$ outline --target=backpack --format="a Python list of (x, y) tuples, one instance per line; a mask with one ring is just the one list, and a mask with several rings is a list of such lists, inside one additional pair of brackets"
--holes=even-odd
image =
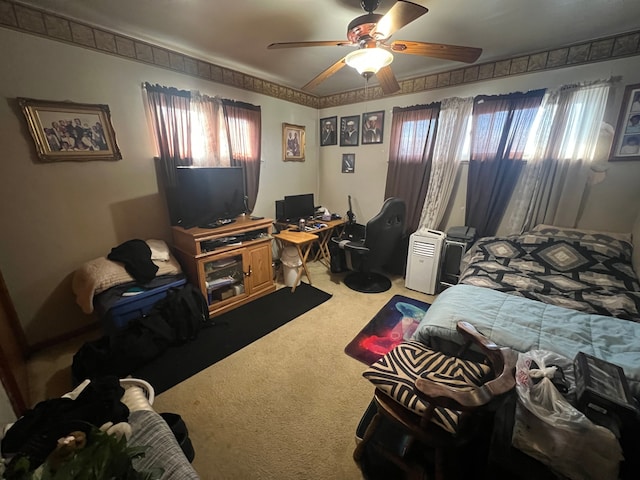
[(151, 313), (128, 322), (126, 326), (111, 335), (105, 335), (98, 339), (84, 343), (78, 351), (74, 354), (72, 364), (72, 377), (74, 384), (79, 384), (82, 380), (96, 378), (107, 375), (114, 375), (118, 377), (125, 377), (163, 353), (176, 339), (174, 330), (158, 312)]
[(177, 342), (183, 342), (194, 339), (202, 328), (211, 324), (209, 317), (208, 303), (199, 288), (189, 283), (181, 287), (169, 289), (165, 298), (157, 302), (153, 307), (154, 313), (158, 312), (175, 331)]
[(106, 375), (113, 375), (124, 377), (162, 354), (170, 345), (194, 339), (202, 327), (214, 324), (209, 319), (208, 304), (198, 288), (188, 283), (182, 287), (169, 289), (165, 298), (156, 302), (148, 314), (132, 320), (123, 328), (111, 335), (106, 335), (96, 340), (84, 343), (73, 357), (72, 368), (72, 377), (75, 384), (85, 379), (95, 378)]

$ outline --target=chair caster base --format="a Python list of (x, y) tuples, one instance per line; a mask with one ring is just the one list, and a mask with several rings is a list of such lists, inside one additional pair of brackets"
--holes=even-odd
[(377, 273), (354, 272), (349, 274), (344, 278), (344, 283), (351, 289), (363, 293), (379, 293), (384, 292), (390, 289), (392, 284), (390, 279), (381, 274)]

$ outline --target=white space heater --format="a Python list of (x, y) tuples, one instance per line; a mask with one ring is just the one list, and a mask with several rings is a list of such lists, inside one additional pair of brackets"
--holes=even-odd
[(434, 295), (437, 289), (440, 265), (440, 258), (446, 236), (444, 232), (432, 230), (426, 230), (413, 233), (410, 237), (405, 283), (407, 288), (428, 294)]

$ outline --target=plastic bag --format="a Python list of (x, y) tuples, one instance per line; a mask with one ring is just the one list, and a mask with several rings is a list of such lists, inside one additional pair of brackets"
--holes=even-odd
[[(512, 442), (515, 447), (546, 465), (556, 472), (575, 480), (614, 480), (618, 478), (619, 465), (623, 458), (619, 442), (611, 431), (590, 421), (584, 414), (572, 406), (566, 398), (559, 392), (554, 383), (558, 383), (558, 365), (564, 371), (572, 371), (572, 361), (552, 352), (535, 350), (519, 355), (516, 367), (516, 388), (518, 399)], [(576, 385), (571, 385), (567, 394), (569, 395)]]

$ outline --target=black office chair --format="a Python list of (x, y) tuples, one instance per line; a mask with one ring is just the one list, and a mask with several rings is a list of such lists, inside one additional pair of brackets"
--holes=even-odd
[(331, 238), (345, 252), (346, 267), (353, 272), (345, 276), (344, 283), (353, 290), (365, 293), (376, 293), (383, 292), (391, 288), (391, 280), (379, 272), (391, 257), (394, 251), (398, 247), (404, 232), (406, 206), (403, 199), (393, 197), (387, 199), (382, 206), (381, 211), (366, 224), (364, 238), (341, 237)]

